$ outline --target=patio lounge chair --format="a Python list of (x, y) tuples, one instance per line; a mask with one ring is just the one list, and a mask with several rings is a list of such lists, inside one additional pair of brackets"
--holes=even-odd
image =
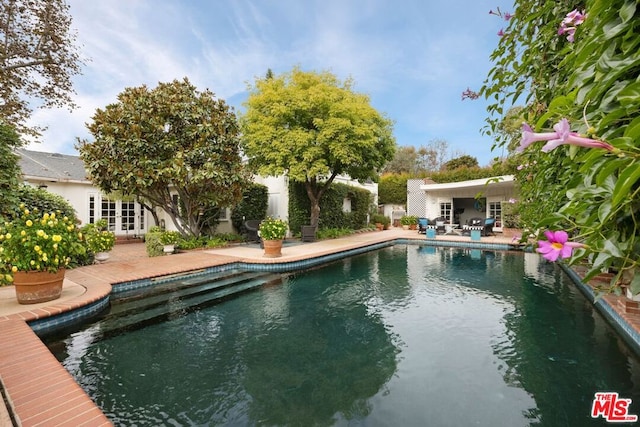
[(427, 227), (429, 224), (429, 220), (426, 218), (419, 218), (418, 221), (418, 233), (426, 233)]
[(445, 222), (445, 218), (443, 217), (439, 217), (434, 219), (436, 231), (437, 234), (445, 234), (446, 232)]
[(247, 233), (247, 237), (248, 241), (256, 242), (261, 244), (261, 239), (258, 234), (259, 227), (261, 220), (247, 220), (244, 224)]
[(495, 218), (485, 218), (484, 223), (484, 228), (482, 232), (482, 236), (494, 235), (493, 228), (495, 224)]

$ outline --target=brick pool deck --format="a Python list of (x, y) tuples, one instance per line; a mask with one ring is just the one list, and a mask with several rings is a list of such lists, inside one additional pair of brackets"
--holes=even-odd
[[(254, 245), (237, 245), (219, 249), (192, 251), (149, 259), (142, 243), (118, 244), (111, 253), (111, 258), (105, 263), (70, 270), (66, 273), (62, 297), (47, 303), (28, 305), (17, 304), (13, 287), (0, 288), (0, 386), (4, 399), (0, 399), (0, 426), (108, 426), (112, 424), (49, 351), (26, 323), (83, 307), (101, 299), (111, 292), (111, 284), (173, 274), (236, 262), (257, 263), (277, 263), (298, 261), (364, 247), (398, 239), (426, 239), (415, 231), (393, 228), (387, 231), (358, 233), (342, 238), (285, 246), (281, 258), (263, 258), (263, 250)], [(640, 314), (622, 298), (607, 295), (606, 300), (636, 331), (640, 332)], [(512, 239), (499, 236), (482, 237), (481, 243), (510, 244)], [(436, 241), (470, 242), (470, 237), (444, 235), (436, 237)]]

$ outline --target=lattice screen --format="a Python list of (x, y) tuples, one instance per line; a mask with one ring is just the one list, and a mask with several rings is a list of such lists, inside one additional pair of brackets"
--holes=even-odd
[(424, 184), (424, 180), (420, 179), (409, 179), (407, 182), (407, 215), (412, 215), (420, 217), (425, 217), (426, 203), (426, 195), (424, 191), (420, 190), (420, 185)]

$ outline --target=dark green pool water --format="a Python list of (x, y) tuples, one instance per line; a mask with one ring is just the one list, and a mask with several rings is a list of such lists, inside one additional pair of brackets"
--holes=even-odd
[(595, 391), (613, 391), (633, 400), (630, 413), (640, 414), (640, 372), (638, 360), (559, 268), (530, 254), (398, 245), (286, 277), (281, 285), (270, 286), (170, 320), (106, 338), (101, 337), (99, 322), (50, 345), (64, 365), (116, 425), (136, 426), (221, 425), (281, 425), (304, 426), (347, 425), (388, 426), (583, 426), (608, 424), (602, 419), (589, 417)]

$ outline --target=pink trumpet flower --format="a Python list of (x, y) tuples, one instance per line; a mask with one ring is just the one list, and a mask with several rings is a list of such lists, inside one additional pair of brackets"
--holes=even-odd
[(537, 252), (541, 254), (547, 260), (554, 262), (559, 258), (567, 258), (571, 257), (574, 248), (582, 248), (586, 246), (584, 244), (568, 241), (568, 234), (562, 230), (553, 232), (548, 230), (544, 233), (548, 240), (542, 240), (538, 242)]
[(535, 133), (529, 125), (524, 123), (522, 127), (522, 139), (517, 151), (521, 152), (533, 143), (540, 141), (548, 141), (541, 150), (546, 153), (563, 144), (574, 145), (590, 148), (601, 148), (612, 152), (615, 148), (608, 143), (580, 136), (578, 133), (570, 131), (569, 121), (565, 118), (553, 126), (554, 132)]

